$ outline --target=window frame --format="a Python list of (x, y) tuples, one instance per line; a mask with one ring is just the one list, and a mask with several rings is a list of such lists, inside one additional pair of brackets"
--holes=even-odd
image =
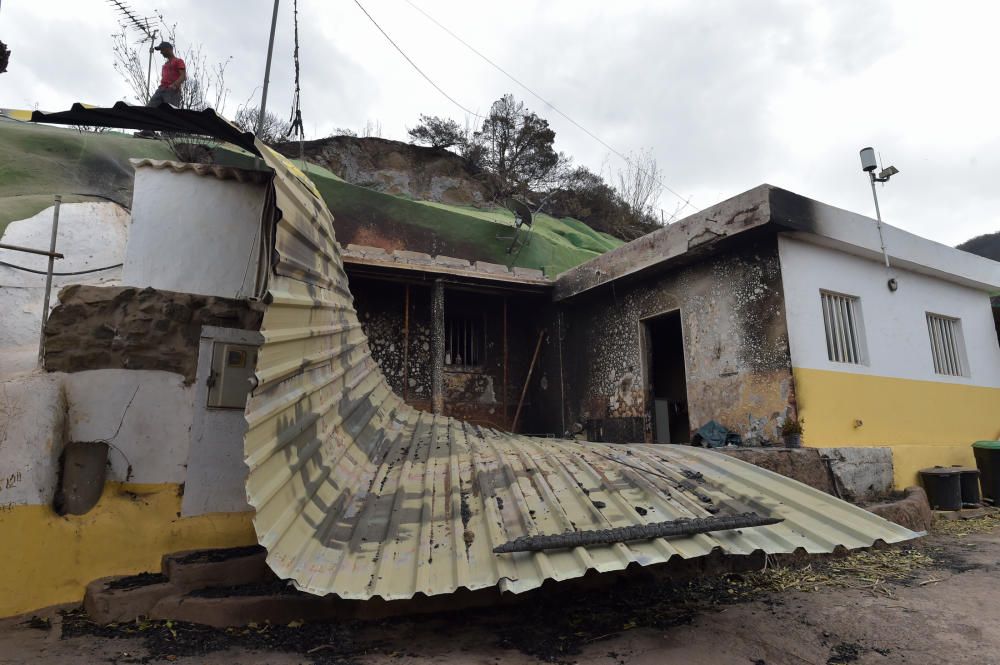
[[(968, 378), (970, 369), (961, 318), (929, 311), (925, 311), (925, 320), (927, 324), (928, 341), (934, 373), (938, 376)], [(958, 373), (945, 370), (955, 369)], [(938, 324), (936, 330), (934, 323)]]
[(824, 340), (826, 347), (828, 361), (840, 365), (869, 366), (870, 360), (866, 339), (864, 320), (860, 296), (820, 288), (820, 301), (824, 330)]

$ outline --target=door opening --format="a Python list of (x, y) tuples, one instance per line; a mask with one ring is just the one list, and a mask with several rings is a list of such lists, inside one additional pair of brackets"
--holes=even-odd
[(644, 321), (645, 330), (647, 373), (653, 430), (653, 441), (657, 443), (690, 443), (690, 435), (686, 382), (684, 347), (680, 311), (676, 310)]

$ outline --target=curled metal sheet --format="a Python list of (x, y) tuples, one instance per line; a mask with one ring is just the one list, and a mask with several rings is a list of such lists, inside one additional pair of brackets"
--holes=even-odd
[[(911, 539), (917, 534), (797, 482), (718, 453), (684, 446), (617, 446), (516, 436), (417, 411), (393, 394), (376, 364), (360, 327), (334, 235), (332, 215), (308, 180), (291, 163), (258, 142), (257, 148), (274, 171), (275, 203), (280, 215), (274, 234), (274, 259), (268, 284), (255, 388), (245, 411), (249, 426), (245, 439), (248, 500), (256, 510), (254, 524), (273, 571), (305, 591), (354, 599), (399, 599), (492, 587), (519, 593), (539, 586), (545, 581), (580, 577), (588, 571), (616, 571), (634, 563), (648, 565), (705, 555), (718, 549), (732, 554), (806, 552), (817, 553)], [(748, 512), (784, 520), (777, 524), (701, 534), (532, 552), (494, 553), (493, 549), (520, 537), (612, 529), (667, 521), (742, 514)]]

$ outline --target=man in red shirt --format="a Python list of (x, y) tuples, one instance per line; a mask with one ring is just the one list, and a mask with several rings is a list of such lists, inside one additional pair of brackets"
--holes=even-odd
[(175, 56), (172, 43), (164, 41), (155, 47), (167, 61), (162, 68), (160, 85), (148, 101), (147, 106), (155, 107), (165, 103), (175, 107), (181, 107), (181, 88), (186, 78), (185, 64), (183, 60)]

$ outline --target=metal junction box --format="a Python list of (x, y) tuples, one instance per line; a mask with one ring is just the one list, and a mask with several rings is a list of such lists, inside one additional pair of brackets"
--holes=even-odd
[(216, 342), (213, 346), (211, 372), (208, 382), (208, 393), (207, 408), (233, 408), (244, 409), (251, 386), (251, 381), (256, 363), (257, 348), (251, 345)]

